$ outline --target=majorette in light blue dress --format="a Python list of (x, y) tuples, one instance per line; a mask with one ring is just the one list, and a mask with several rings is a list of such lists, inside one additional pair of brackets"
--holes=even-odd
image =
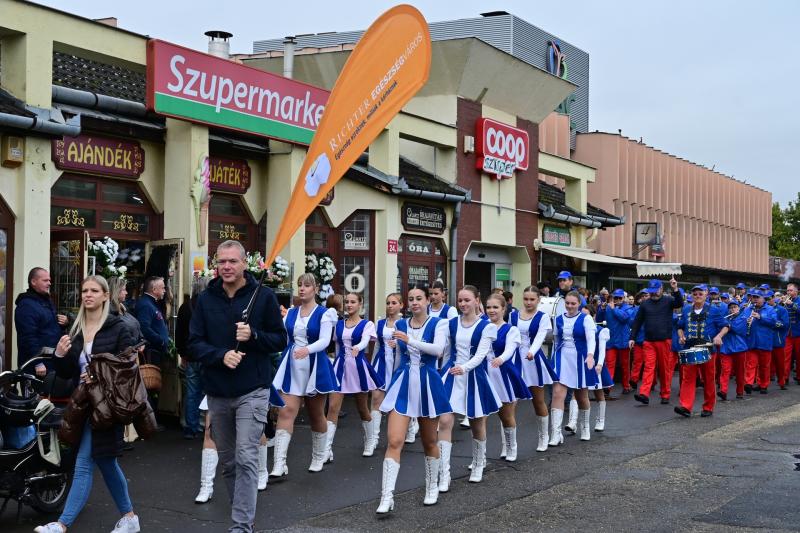
[[(487, 320), (479, 319), (469, 327), (463, 327), (460, 316), (449, 320), (451, 357), (441, 371), (442, 379), (453, 411), (469, 418), (481, 418), (499, 411), (501, 402), (488, 377), (487, 368), (487, 357), (492, 350), (491, 343), (497, 338), (497, 328)], [(465, 367), (466, 373), (457, 376), (449, 373), (450, 368), (457, 365)]]
[[(528, 321), (521, 318), (519, 312), (513, 312), (510, 317), (510, 323), (519, 329), (521, 340), (518, 352), (521, 363), (523, 379), (528, 387), (542, 387), (558, 381), (558, 376), (549, 360), (545, 355), (541, 347), (546, 337), (548, 331), (552, 330), (550, 318), (547, 314), (538, 310)], [(533, 359), (528, 360), (527, 356), (531, 351), (535, 353)]]
[[(289, 343), (283, 354), (281, 362), (272, 383), (278, 391), (295, 396), (310, 396), (339, 391), (339, 385), (326, 351), (330, 341), (334, 325), (338, 318), (334, 309), (326, 309), (318, 304), (308, 317), (301, 317), (299, 307), (291, 308), (285, 316), (284, 321), (288, 334)], [(297, 359), (293, 356), (294, 350), (301, 347), (309, 347), (309, 357)]]
[(398, 367), (393, 375), (380, 410), (387, 413), (393, 410), (400, 414), (411, 417), (423, 417), (434, 418), (452, 411), (444, 386), (437, 371), (437, 361), (447, 347), (447, 321), (434, 317), (429, 317), (420, 328), (411, 328), (406, 319), (398, 321), (395, 325), (397, 330), (406, 333), (409, 337), (409, 344), (398, 340), (395, 352), (398, 360)]
[[(512, 403), (518, 400), (530, 399), (532, 396), (519, 371), (513, 361), (513, 356), (517, 353), (517, 349), (520, 343), (520, 334), (517, 328), (508, 324), (503, 324), (497, 330), (497, 338), (492, 344), (492, 352), (488, 360), (487, 370), (489, 379), (494, 389), (502, 403)], [(499, 367), (495, 368), (492, 363), (498, 358), (504, 361)]]
[(596, 327), (592, 317), (580, 312), (573, 317), (563, 314), (556, 318), (556, 327), (554, 333), (554, 368), (559, 377), (559, 381), (562, 385), (574, 389), (585, 389), (597, 382), (597, 374), (594, 368), (588, 369), (586, 365), (587, 356), (589, 352), (594, 353), (596, 344), (595, 335)]
[[(335, 336), (337, 347), (337, 354), (333, 364), (333, 369), (340, 386), (339, 392), (345, 394), (364, 393), (381, 388), (384, 384), (383, 378), (379, 376), (364, 355), (370, 339), (375, 339), (375, 325), (370, 321), (363, 319), (353, 328), (346, 327), (345, 320), (339, 320), (336, 325)], [(352, 349), (355, 345), (360, 348), (356, 356), (352, 357)]]

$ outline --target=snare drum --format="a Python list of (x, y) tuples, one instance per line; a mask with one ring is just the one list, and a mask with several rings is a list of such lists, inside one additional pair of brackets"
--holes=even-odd
[(711, 360), (711, 353), (707, 347), (695, 347), (689, 349), (678, 351), (679, 361), (682, 364), (696, 365), (705, 363)]

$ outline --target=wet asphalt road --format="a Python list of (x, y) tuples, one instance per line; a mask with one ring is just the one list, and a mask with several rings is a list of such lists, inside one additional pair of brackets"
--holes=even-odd
[[(353, 405), (344, 404), (351, 413), (341, 421), (335, 444), (335, 462), (316, 475), (307, 472), (311, 441), (308, 425), (298, 424), (289, 452), (289, 478), (273, 483), (258, 498), (257, 530), (321, 531), (514, 530), (521, 531), (677, 531), (707, 531), (800, 531), (800, 505), (796, 504), (800, 474), (800, 386), (792, 385), (788, 391), (771, 390), (769, 394), (718, 404), (713, 418), (699, 418), (700, 397), (690, 420), (673, 413), (678, 381), (674, 380), (672, 405), (641, 406), (628, 395), (609, 403), (605, 433), (593, 433), (590, 443), (568, 436), (565, 445), (537, 454), (535, 419), (530, 404), (520, 405), (518, 415), (519, 460), (514, 464), (500, 460), (499, 422), (494, 416), (489, 423), (488, 463), (482, 484), (467, 484), (467, 464), (471, 461), (470, 432), (454, 430), (453, 485), (436, 506), (423, 507), (424, 463), (420, 441), (405, 447), (395, 495), (395, 512), (380, 520), (373, 514), (379, 497), (383, 442), (373, 458), (361, 458), (361, 426)], [(184, 441), (178, 431), (166, 431), (152, 441), (140, 443), (120, 461), (129, 480), (131, 496), (145, 532), (226, 531), (229, 512), (225, 489), (218, 475), (215, 496), (207, 506), (192, 503), (199, 483), (200, 440)], [(88, 532), (110, 531), (119, 517), (98, 473), (89, 503), (71, 531)], [(18, 525), (14, 520), (13, 506), (0, 519), (0, 531), (10, 533), (29, 531), (47, 519), (26, 508)]]

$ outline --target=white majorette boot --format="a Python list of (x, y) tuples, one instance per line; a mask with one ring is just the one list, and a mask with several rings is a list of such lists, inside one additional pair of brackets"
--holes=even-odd
[(481, 440), (473, 439), (472, 453), (473, 455), (473, 467), (470, 475), (469, 482), (473, 483), (482, 482), (483, 472), (486, 462), (486, 440)]
[(329, 421), (327, 422), (326, 445), (326, 451), (325, 462), (333, 462), (334, 458), (332, 447), (337, 427), (333, 422)]
[(605, 425), (606, 401), (598, 401), (598, 410), (594, 430), (598, 432), (603, 432)]
[(408, 425), (407, 432), (405, 440), (405, 443), (414, 443), (416, 439), (416, 435), (419, 430), (419, 425), (418, 421), (416, 417), (411, 417)]
[(561, 428), (564, 410), (552, 408), (550, 412), (550, 417), (552, 421), (552, 431), (549, 443), (549, 446), (558, 446), (564, 442), (564, 437)]
[(449, 491), (450, 479), (450, 460), (452, 447), (452, 443), (448, 441), (440, 440), (438, 444), (440, 452), (440, 465), (438, 481), (438, 491), (445, 493)]
[(425, 456), (425, 471), (426, 477), (424, 505), (433, 505), (437, 503), (439, 491), (438, 481), (440, 466), (440, 458)]
[(208, 502), (211, 498), (213, 494), (213, 486), (218, 460), (218, 455), (215, 449), (204, 448), (202, 451), (201, 468), (201, 482), (199, 492), (195, 499), (195, 503), (200, 504)]
[(383, 462), (383, 468), (382, 487), (381, 498), (379, 506), (376, 510), (376, 514), (386, 514), (394, 509), (394, 501), (393, 496), (400, 465), (392, 459), (386, 458)]
[(382, 416), (382, 412), (378, 410), (372, 410), (371, 413), (373, 437), (374, 446), (376, 449), (379, 443), (381, 424)]
[(272, 470), (269, 475), (274, 478), (279, 478), (288, 475), (288, 467), (286, 463), (287, 454), (292, 434), (287, 431), (279, 428), (276, 432), (274, 439), (273, 453), (274, 465)]
[(313, 472), (320, 472), (323, 468), (326, 457), (326, 450), (327, 432), (316, 432), (312, 431), (312, 457), (311, 462), (308, 468), (308, 471)]
[(577, 402), (574, 396), (570, 401), (569, 406), (568, 423), (564, 426), (564, 430), (571, 434), (575, 434), (577, 427), (578, 411), (579, 411)]
[(579, 410), (579, 420), (578, 424), (580, 429), (580, 441), (589, 441), (591, 436), (590, 427), (590, 408), (585, 410)]
[(511, 427), (507, 428), (503, 428), (503, 432), (505, 437), (507, 453), (505, 460), (509, 462), (515, 462), (517, 459), (517, 448), (516, 431), (516, 427)]
[(548, 447), (549, 433), (549, 416), (538, 416), (538, 445), (536, 451), (538, 452), (542, 452), (546, 451)]
[(506, 458), (508, 451), (507, 436), (505, 431), (505, 427), (501, 424), (501, 430), (500, 432), (502, 447), (500, 455), (500, 458)]
[(362, 427), (364, 435), (364, 448), (362, 454), (363, 457), (370, 457), (373, 455), (375, 447), (374, 443), (374, 439), (373, 426), (372, 428), (373, 421), (371, 420), (369, 421), (362, 421)]
[(258, 482), (257, 487), (258, 491), (264, 491), (267, 487), (269, 477), (268, 462), (268, 457), (269, 449), (266, 444), (259, 443), (258, 448)]

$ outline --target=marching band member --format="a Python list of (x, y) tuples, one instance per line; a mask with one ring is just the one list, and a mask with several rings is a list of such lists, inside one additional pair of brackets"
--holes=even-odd
[(513, 361), (514, 356), (518, 354), (518, 349), (521, 342), (520, 333), (517, 328), (505, 322), (506, 301), (503, 295), (493, 294), (486, 301), (486, 311), (492, 324), (497, 328), (497, 337), (492, 346), (492, 351), (489, 355), (488, 376), (502, 404), (498, 415), (502, 423), (503, 445), (502, 458), (509, 462), (516, 462), (517, 454), (516, 423), (515, 416), (517, 400), (525, 400), (533, 398), (522, 377), (519, 369)]
[(540, 299), (540, 290), (534, 286), (529, 286), (523, 290), (523, 309), (510, 315), (510, 323), (519, 329), (521, 341), (518, 353), (522, 363), (522, 375), (526, 385), (533, 396), (533, 405), (538, 421), (538, 442), (537, 451), (547, 451), (549, 439), (549, 413), (545, 397), (545, 386), (553, 384), (558, 378), (549, 360), (544, 354), (542, 347), (548, 332), (553, 329), (549, 315), (537, 309)]
[(309, 416), (312, 434), (312, 457), (308, 471), (320, 472), (326, 459), (327, 426), (324, 409), (328, 393), (339, 391), (339, 385), (326, 352), (337, 320), (336, 310), (316, 304), (318, 285), (314, 274), (304, 273), (298, 277), (297, 283), (300, 305), (290, 308), (284, 318), (289, 340), (273, 382), (286, 406), (280, 410), (273, 444), (274, 464), (269, 477), (282, 477), (288, 474), (286, 458), (300, 404), (304, 402)]
[(606, 306), (605, 319), (610, 338), (606, 347), (606, 367), (613, 384), (617, 363), (619, 359), (622, 372), (621, 381), (623, 388), (623, 394), (629, 394), (632, 390), (630, 386), (630, 351), (628, 345), (630, 334), (630, 323), (634, 317), (636, 310), (625, 302), (625, 292), (621, 289), (615, 289), (611, 295), (611, 299)]
[(770, 368), (775, 326), (777, 319), (776, 312), (770, 307), (765, 305), (764, 294), (759, 290), (753, 290), (751, 296), (753, 304), (742, 312), (747, 320), (748, 352), (746, 359), (745, 392), (749, 394), (753, 390), (760, 390), (761, 394), (767, 394), (770, 377)]
[(744, 283), (740, 282), (735, 286), (736, 292), (736, 297), (740, 305), (740, 309), (744, 302), (747, 291), (747, 287)]
[(649, 404), (649, 395), (655, 379), (657, 363), (660, 370), (661, 394), (661, 404), (668, 404), (671, 392), (671, 381), (674, 368), (670, 369), (671, 355), (672, 317), (672, 309), (682, 307), (683, 300), (678, 289), (678, 283), (673, 276), (670, 281), (672, 292), (671, 296), (663, 294), (663, 286), (661, 280), (651, 280), (647, 288), (650, 298), (642, 302), (638, 311), (632, 327), (629, 347), (633, 348), (640, 329), (645, 325), (645, 340), (643, 348), (644, 363), (645, 367), (639, 392), (634, 398), (645, 405)]
[[(671, 353), (672, 359), (670, 363), (671, 367), (673, 370), (678, 366), (679, 360), (679, 352), (684, 349), (679, 337), (678, 332), (680, 322), (682, 315), (682, 308), (673, 309), (673, 324), (671, 346)], [(684, 290), (679, 287), (679, 291), (684, 300), (686, 298)]]
[(372, 365), (376, 372), (383, 380), (383, 385), (372, 392), (371, 426), (373, 437), (370, 445), (373, 452), (379, 441), (382, 414), (380, 408), (383, 401), (395, 368), (395, 352), (396, 342), (393, 337), (396, 322), (402, 318), (403, 300), (399, 293), (390, 293), (386, 299), (386, 318), (379, 320), (376, 329), (377, 340), (372, 360)]
[(580, 296), (576, 291), (572, 291), (565, 296), (566, 312), (556, 318), (554, 334), (554, 367), (560, 381), (553, 385), (552, 409), (553, 429), (549, 446), (559, 446), (564, 440), (561, 427), (564, 411), (564, 402), (568, 388), (573, 390), (579, 407), (578, 420), (581, 440), (590, 440), (589, 422), (590, 410), (587, 387), (597, 379), (589, 373), (594, 374), (596, 342), (595, 338), (596, 328), (594, 321), (589, 315), (580, 311)]
[(377, 374), (364, 355), (370, 341), (376, 338), (375, 325), (370, 321), (360, 317), (363, 300), (361, 293), (347, 293), (344, 299), (344, 308), (348, 318), (337, 321), (334, 338), (337, 346), (337, 353), (333, 366), (335, 374), (340, 384), (340, 391), (331, 394), (328, 404), (328, 416), (327, 461), (331, 461), (333, 456), (332, 447), (344, 394), (354, 394), (364, 433), (364, 450), (361, 456), (371, 456), (374, 451), (372, 421), (367, 402), (367, 396), (369, 392), (380, 388), (383, 384), (383, 378)]
[(393, 495), (400, 464), (400, 457), (411, 418), (417, 418), (420, 423), (422, 442), (425, 454), (426, 487), (423, 505), (433, 505), (438, 501), (440, 464), (443, 455), (437, 443), (437, 427), (441, 416), (452, 412), (445, 389), (437, 371), (437, 362), (446, 350), (449, 331), (447, 320), (428, 316), (427, 312), (429, 291), (424, 285), (416, 285), (408, 291), (408, 303), (412, 318), (397, 320), (393, 336), (396, 342), (395, 354), (399, 364), (386, 391), (386, 396), (380, 408), (388, 416), (387, 433), (388, 443), (383, 464), (382, 494), (377, 514), (385, 514), (394, 509)]
[(783, 306), (779, 304), (781, 300), (781, 294), (773, 291), (767, 291), (767, 303), (776, 313), (776, 322), (773, 342), (771, 370), (770, 375), (776, 375), (781, 390), (786, 390), (786, 385), (782, 381), (785, 371), (784, 367), (785, 361), (785, 348), (788, 331), (790, 327), (789, 322), (789, 313)]
[[(713, 346), (722, 346), (722, 339), (728, 330), (721, 315), (713, 310), (711, 305), (706, 300), (705, 288), (699, 285), (693, 287), (691, 291), (692, 303), (684, 305), (678, 328), (679, 342), (687, 348), (691, 348), (709, 342), (713, 335)], [(697, 374), (701, 374), (704, 385), (704, 399), (701, 416), (707, 417), (712, 415), (715, 404), (715, 355), (712, 350), (710, 360), (701, 364), (681, 364), (680, 381), (680, 404), (674, 408), (675, 412), (685, 417), (690, 417), (695, 398)]]
[(724, 337), (720, 352), (721, 364), (721, 373), (719, 383), (719, 390), (717, 394), (722, 401), (727, 401), (727, 395), (732, 369), (736, 380), (736, 399), (743, 399), (744, 395), (745, 375), (745, 359), (747, 351), (746, 328), (747, 330), (746, 319), (740, 312), (740, 305), (734, 300), (728, 303), (729, 316), (727, 333)]
[[(594, 391), (595, 398), (598, 403), (598, 410), (596, 415), (594, 431), (603, 432), (605, 427), (606, 415), (606, 402), (605, 389), (613, 387), (614, 383), (606, 364), (607, 345), (610, 338), (611, 334), (608, 328), (604, 327), (598, 321), (596, 336), (597, 355), (595, 369), (594, 367), (595, 374), (590, 376), (594, 379), (594, 384), (589, 384), (588, 389)], [(595, 315), (593, 306), (589, 306), (590, 314)]]
[[(469, 482), (481, 482), (486, 459), (486, 417), (500, 410), (500, 401), (488, 378), (486, 358), (492, 352), (492, 344), (497, 338), (497, 328), (487, 320), (481, 319), (478, 314), (480, 300), (478, 290), (473, 286), (467, 285), (458, 292), (458, 304), (461, 316), (449, 320), (451, 357), (442, 369), (442, 378), (453, 411), (469, 418), (473, 439), (472, 452), (473, 466)], [(448, 492), (450, 482), (450, 451), (452, 444), (453, 415), (445, 415), (440, 418), (439, 432), (440, 446), (442, 451), (439, 484), (439, 492)]]
[[(643, 324), (635, 339), (634, 346), (632, 350), (633, 354), (632, 358), (630, 387), (635, 390), (638, 386), (643, 371), (644, 361), (644, 351), (643, 346), (645, 339), (645, 332), (646, 326)], [(646, 288), (642, 288), (634, 297), (634, 302), (632, 306), (633, 310), (633, 315), (628, 326), (633, 326), (634, 321), (642, 302), (650, 298)], [(629, 346), (629, 352), (631, 351)]]
[(795, 366), (795, 382), (800, 384), (800, 298), (798, 295), (798, 285), (795, 283), (788, 283), (786, 290), (786, 297), (784, 304), (789, 316), (789, 322), (790, 326), (786, 341), (785, 352), (784, 377), (783, 384), (787, 386), (791, 372), (792, 364), (794, 360)]

